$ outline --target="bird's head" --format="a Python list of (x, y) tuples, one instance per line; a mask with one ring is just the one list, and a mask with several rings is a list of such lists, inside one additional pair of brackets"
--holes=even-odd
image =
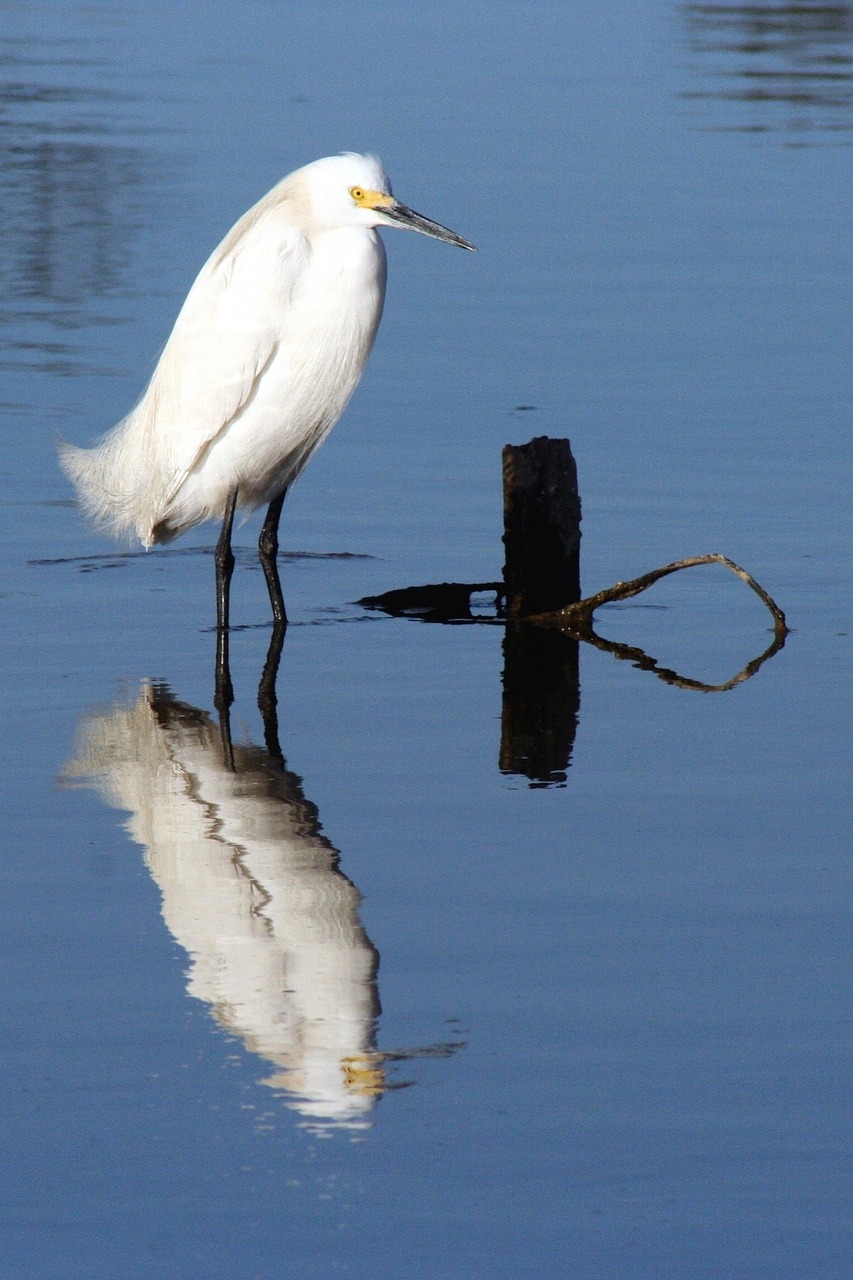
[(330, 228), (357, 226), (372, 228), (383, 226), (402, 227), (474, 251), (475, 246), (451, 230), (417, 213), (394, 198), (389, 180), (378, 158), (354, 152), (317, 160), (291, 176), (299, 180), (308, 196), (315, 225)]

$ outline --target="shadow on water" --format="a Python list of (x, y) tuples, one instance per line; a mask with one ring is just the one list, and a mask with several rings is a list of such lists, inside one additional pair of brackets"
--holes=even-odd
[[(75, 566), (81, 574), (131, 566), (134, 562), (145, 563), (160, 559), (210, 557), (214, 554), (214, 547), (209, 545), (160, 548), (156, 547), (140, 550), (120, 550), (84, 556), (73, 556), (34, 558), (26, 562), (33, 567)], [(286, 563), (318, 560), (329, 561), (370, 560), (375, 557), (367, 553), (289, 550), (279, 552), (279, 560)], [(253, 547), (242, 547), (235, 545), (233, 551), (236, 563), (250, 570), (257, 569), (257, 549)], [(77, 508), (76, 499), (61, 503), (51, 504)]]
[(162, 915), (172, 935), (190, 958), (186, 992), (208, 1005), (216, 1022), (274, 1069), (263, 1081), (301, 1117), (303, 1126), (316, 1133), (365, 1130), (380, 1096), (408, 1082), (390, 1079), (390, 1065), (418, 1057), (446, 1057), (465, 1046), (459, 1039), (414, 1050), (382, 1051), (377, 1048), (379, 955), (359, 919), (359, 889), (340, 871), (340, 854), (323, 833), (318, 810), (305, 796), (301, 777), (288, 768), (279, 744), (275, 705), (275, 683), (284, 632), (273, 636), (259, 692), (268, 745), (231, 741), (227, 718), (218, 724), (206, 712), (177, 699), (165, 683), (144, 682), (135, 704), (118, 704), (87, 718), (80, 726), (75, 754), (61, 774), (64, 784), (92, 786), (106, 802), (129, 813), (127, 832), (144, 850), (145, 862), (162, 895)]
[[(846, 3), (788, 4), (773, 0), (730, 0), (726, 3), (684, 3), (679, 7), (694, 72), (703, 86), (683, 93), (683, 99), (717, 104), (714, 120), (707, 127), (718, 130), (781, 133), (802, 144), (810, 140), (802, 135), (848, 132), (853, 128), (853, 5)], [(738, 115), (723, 115), (718, 104), (734, 105)]]

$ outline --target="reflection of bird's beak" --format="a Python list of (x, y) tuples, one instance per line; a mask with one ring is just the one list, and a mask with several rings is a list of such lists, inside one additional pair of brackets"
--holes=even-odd
[(475, 252), (477, 247), (449, 229), (421, 215), (395, 200), (391, 204), (381, 207), (382, 218), (394, 224), (458, 246)]

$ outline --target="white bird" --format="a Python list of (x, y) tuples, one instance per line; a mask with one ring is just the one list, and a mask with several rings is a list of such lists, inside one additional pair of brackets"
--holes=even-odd
[(99, 527), (119, 537), (137, 536), (145, 546), (169, 542), (205, 519), (222, 519), (222, 531), (216, 548), (217, 622), (220, 632), (228, 628), (229, 589), (232, 570), (231, 532), (236, 506), (250, 510), (269, 504), (258, 547), (277, 627), (287, 622), (276, 564), (279, 519), (286, 492), (340, 417), (361, 376), (381, 318), (386, 284), (386, 255), (376, 227), (399, 226), (472, 250), (469, 241), (398, 202), (377, 157), (346, 153), (316, 161), (288, 175), (239, 220), (204, 265), (189, 292), (149, 384), (135, 408), (90, 450), (61, 445), (61, 464), (77, 488), (83, 508)]

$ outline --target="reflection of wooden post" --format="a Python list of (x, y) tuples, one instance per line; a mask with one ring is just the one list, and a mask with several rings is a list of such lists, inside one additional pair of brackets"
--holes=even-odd
[(559, 609), (580, 599), (580, 504), (575, 463), (568, 440), (539, 437), (521, 446), (508, 445), (503, 448), (504, 521), (506, 612), (510, 619)]
[(505, 632), (501, 741), (499, 766), (502, 772), (526, 777), (532, 785), (546, 786), (565, 783), (577, 729), (580, 700), (579, 669), (579, 642), (556, 631), (522, 623), (509, 623)]

